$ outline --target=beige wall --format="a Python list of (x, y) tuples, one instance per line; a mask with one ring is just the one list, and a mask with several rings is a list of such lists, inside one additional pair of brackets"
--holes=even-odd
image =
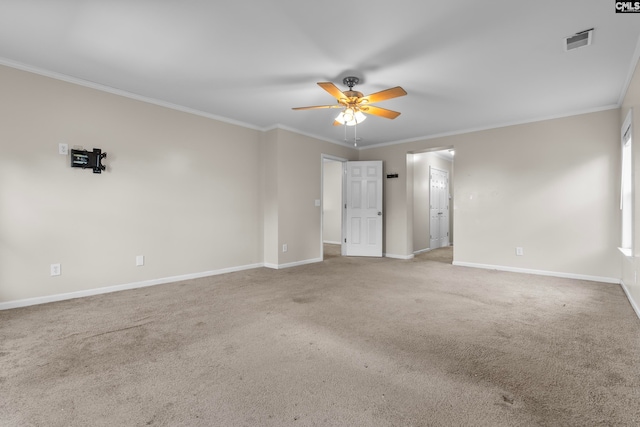
[(619, 124), (621, 127), (630, 109), (633, 109), (632, 123), (633, 133), (632, 140), (634, 187), (634, 218), (633, 223), (634, 237), (633, 241), (634, 257), (626, 257), (621, 254), (623, 271), (622, 280), (636, 310), (640, 317), (640, 285), (637, 278), (640, 267), (640, 174), (640, 141), (640, 64), (638, 64), (633, 77), (626, 94), (620, 111)]
[[(320, 198), (322, 153), (349, 159), (357, 158), (356, 150), (279, 129), (264, 132), (166, 108), (10, 68), (0, 66), (0, 113), (5, 124), (0, 130), (3, 153), (0, 157), (0, 303), (89, 291), (97, 288), (135, 285), (263, 265), (275, 267), (320, 259), (321, 243), (320, 208), (313, 203)], [(57, 153), (59, 142), (88, 149), (99, 148), (108, 153), (106, 173), (99, 174), (69, 167), (69, 157)], [(62, 276), (50, 277), (51, 263), (62, 263)], [(145, 257), (144, 267), (134, 266), (137, 254)], [(280, 251), (284, 242), (290, 246), (287, 254)]]
[[(434, 152), (425, 152), (421, 153), (409, 154), (410, 161), (413, 165), (413, 251), (416, 252), (430, 248), (430, 169), (431, 167), (449, 172), (450, 188), (448, 193), (452, 194), (453, 178), (453, 173), (452, 162), (440, 157)], [(452, 201), (450, 201), (450, 212), (454, 211), (453, 210)], [(453, 243), (453, 237), (450, 231), (450, 243)], [(452, 222), (450, 217), (450, 224), (452, 229)], [(408, 178), (411, 179), (410, 173)]]
[[(322, 239), (321, 230), (321, 207), (315, 205), (315, 200), (321, 200), (322, 154), (353, 160), (359, 155), (355, 149), (319, 140), (282, 129), (278, 129), (277, 151), (278, 197), (278, 266), (282, 266), (320, 260)], [(282, 247), (286, 243), (289, 251), (282, 253)]]
[[(0, 132), (0, 303), (10, 301), (263, 265), (278, 267), (320, 260), (321, 248), (320, 208), (313, 203), (321, 197), (322, 153), (352, 160), (384, 160), (384, 173), (399, 173), (399, 179), (384, 179), (384, 252), (392, 256), (410, 257), (414, 249), (414, 191), (412, 154), (431, 149), (456, 148), (454, 195), (455, 262), (481, 266), (498, 266), (606, 278), (620, 278), (622, 265), (619, 253), (619, 130), (624, 110), (640, 102), (639, 78), (636, 74), (621, 111), (614, 110), (465, 134), (373, 148), (359, 151), (278, 128), (264, 132), (193, 115), (5, 67), (0, 67), (0, 112), (4, 122)], [(108, 171), (100, 175), (68, 167), (69, 157), (57, 154), (58, 143), (106, 150)], [(53, 263), (62, 263), (62, 276), (51, 277), (48, 267)], [(625, 277), (633, 276), (637, 268), (635, 260), (625, 271)], [(135, 267), (135, 255), (145, 255), (144, 267)], [(515, 246), (523, 246), (526, 256), (515, 257)], [(634, 119), (634, 140), (638, 140), (638, 118)], [(635, 282), (629, 288), (637, 294)]]
[(323, 238), (323, 242), (340, 244), (342, 233), (342, 189), (343, 167), (342, 162), (334, 161), (325, 161), (323, 165)]
[[(381, 159), (385, 162), (385, 173), (398, 172), (401, 179), (385, 180), (385, 253), (409, 256), (413, 248), (411, 219), (413, 215), (412, 185), (407, 185), (407, 175), (413, 172), (407, 167), (407, 154), (437, 148), (455, 148), (454, 216), (454, 262), (482, 266), (496, 266), (609, 279), (620, 278), (620, 266), (617, 248), (619, 237), (619, 215), (617, 197), (619, 186), (619, 110), (610, 110), (601, 112), (439, 138), (361, 150), (361, 160)], [(515, 257), (515, 246), (523, 247), (525, 256)]]
[[(259, 161), (260, 132), (5, 67), (0, 67), (0, 143), (2, 147), (0, 158), (0, 302), (39, 297), (229, 268), (255, 265), (263, 262)], [(99, 174), (69, 167), (69, 157), (57, 153), (60, 141), (87, 149), (99, 148), (108, 153), (106, 173)], [(50, 277), (51, 263), (62, 263), (62, 276)], [(135, 267), (136, 255), (145, 255), (145, 266)]]

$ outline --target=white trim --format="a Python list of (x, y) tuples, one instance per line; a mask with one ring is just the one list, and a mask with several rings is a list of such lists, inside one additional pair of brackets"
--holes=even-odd
[(418, 250), (413, 252), (414, 255), (418, 255), (424, 253), (432, 251), (434, 249), (429, 248), (425, 248), (425, 249)]
[(640, 308), (633, 298), (630, 292), (622, 280), (620, 284), (623, 290), (626, 295), (628, 300), (632, 307), (638, 317), (639, 319), (640, 317)]
[(616, 104), (601, 107), (554, 115), (512, 122), (498, 123), (491, 125), (454, 131), (414, 138), (364, 146), (356, 148), (359, 150), (364, 150), (408, 143), (413, 142), (425, 141), (434, 139), (483, 131), (487, 131), (512, 126), (534, 123), (557, 119), (577, 116), (587, 114), (610, 110), (619, 108), (621, 106)]
[(109, 293), (146, 287), (200, 278), (264, 267), (262, 263), (253, 264), (210, 271), (169, 277), (125, 284), (59, 294), (5, 302), (0, 303), (0, 311), (5, 310), (67, 300)]
[(442, 152), (447, 152), (453, 149), (446, 149), (442, 150), (434, 150), (426, 151), (424, 152), (431, 153), (435, 156), (439, 158), (450, 163), (453, 163), (453, 156), (450, 154), (445, 154)]
[(632, 251), (630, 248), (626, 248), (618, 247), (619, 251), (625, 256), (627, 257), (631, 257), (633, 256)]
[[(359, 151), (368, 149), (419, 141), (423, 141), (450, 136), (453, 136), (517, 125), (574, 116), (620, 108), (622, 100), (616, 104), (597, 108), (519, 121), (510, 122), (431, 135), (365, 146), (354, 147), (346, 142), (308, 133), (285, 125), (279, 124), (263, 127), (258, 126), (179, 105), (100, 84), (75, 77), (43, 69), (0, 57), (0, 64), (12, 68), (21, 70), (77, 85), (167, 108), (255, 130), (265, 132), (275, 129), (281, 129)], [(632, 64), (637, 64), (640, 44), (636, 48)], [(627, 87), (630, 83), (633, 72), (629, 73)], [(626, 89), (621, 96), (625, 97)], [(636, 69), (632, 66), (632, 71)]]
[(315, 263), (321, 262), (324, 260), (321, 258), (317, 258), (313, 259), (309, 259), (290, 263), (282, 264), (264, 264), (265, 267), (273, 269), (281, 269), (288, 268), (305, 265)]
[(331, 161), (344, 163), (349, 161), (348, 159), (332, 155), (323, 153), (321, 156), (323, 161)]
[(324, 244), (330, 244), (341, 245), (341, 242), (337, 241), (323, 241)]
[[(633, 108), (629, 108), (621, 129), (621, 140), (623, 145), (627, 145), (626, 144), (628, 140), (632, 139), (633, 125)], [(628, 133), (629, 137), (625, 140), (625, 137)]]
[(343, 141), (340, 141), (322, 136), (317, 135), (299, 130), (298, 129), (281, 124), (276, 124), (262, 129), (260, 129), (266, 132), (272, 130), (279, 129), (286, 130), (294, 133), (312, 138), (331, 143), (345, 147), (354, 149), (358, 149)]
[(621, 280), (617, 278), (613, 278), (578, 274), (547, 271), (512, 267), (491, 265), (454, 261), (452, 265), (457, 266), (494, 270), (510, 272), (530, 274), (555, 277), (582, 280), (615, 284), (620, 284)]
[(634, 53), (631, 59), (630, 67), (628, 71), (627, 76), (618, 100), (618, 105), (622, 106), (630, 85), (638, 63), (640, 59), (640, 38), (639, 36)]
[(161, 100), (141, 95), (89, 81), (79, 78), (39, 68), (0, 57), (0, 64), (12, 68), (17, 69), (50, 78), (104, 92), (171, 109), (239, 126), (259, 131), (265, 131), (265, 129), (248, 123), (220, 116)]
[(382, 255), (387, 258), (398, 259), (405, 260), (409, 260), (414, 258), (414, 254), (406, 255), (401, 255), (385, 253)]
[(346, 184), (346, 165), (349, 160), (341, 157), (322, 153), (321, 156), (321, 184), (320, 193), (321, 197), (320, 218), (320, 257), (324, 260), (324, 243), (331, 243), (341, 245), (341, 256), (345, 255), (346, 248), (342, 241), (345, 240), (346, 234), (345, 224), (346, 220), (346, 210), (341, 208), (341, 219), (340, 223), (341, 227), (341, 241), (337, 242), (330, 241), (324, 242), (324, 189), (325, 167), (326, 162), (330, 161), (335, 162), (339, 162), (342, 164), (341, 197), (341, 206), (344, 206), (346, 202), (346, 192), (345, 188)]
[[(633, 108), (630, 108), (621, 127), (621, 146), (620, 205), (621, 231), (620, 238), (621, 245), (620, 249), (625, 256), (632, 256), (634, 251), (634, 233), (635, 229), (634, 222), (635, 187), (634, 182), (635, 178), (634, 167), (634, 152), (632, 135), (633, 129), (632, 125), (633, 119)], [(629, 137), (625, 139), (625, 135)]]
[(281, 129), (289, 131), (305, 136), (353, 149), (353, 146), (345, 142), (305, 132), (294, 128), (279, 124), (263, 127), (194, 109), (165, 101), (137, 94), (105, 85), (100, 84), (64, 74), (51, 71), (25, 64), (2, 57), (0, 57), (0, 64), (5, 66), (73, 84), (143, 102), (178, 111), (203, 117), (227, 123), (258, 131), (265, 132), (276, 129)]

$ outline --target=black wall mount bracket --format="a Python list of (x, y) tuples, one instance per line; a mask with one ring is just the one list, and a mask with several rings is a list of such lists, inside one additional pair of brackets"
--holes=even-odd
[(85, 169), (92, 168), (94, 173), (98, 173), (99, 174), (107, 168), (102, 163), (102, 159), (107, 158), (107, 153), (102, 153), (101, 149), (94, 148), (92, 151), (72, 149), (71, 152), (71, 167), (75, 167)]

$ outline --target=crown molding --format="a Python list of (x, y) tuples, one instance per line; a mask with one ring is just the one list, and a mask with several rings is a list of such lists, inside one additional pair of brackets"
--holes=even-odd
[(632, 80), (638, 64), (638, 62), (640, 59), (640, 38), (639, 36), (634, 53), (632, 57), (630, 66), (625, 83), (619, 96), (618, 103), (618, 107), (622, 106), (623, 102)]
[(570, 113), (554, 115), (519, 121), (508, 122), (481, 127), (465, 129), (457, 131), (447, 132), (408, 139), (383, 143), (362, 147), (358, 147), (360, 150), (364, 150), (402, 144), (413, 142), (430, 140), (440, 138), (496, 129), (512, 126), (520, 125), (576, 116), (610, 110), (619, 108), (620, 106), (616, 104), (595, 108), (575, 111)]
[(266, 132), (276, 129), (280, 129), (292, 132), (301, 135), (305, 136), (319, 140), (331, 143), (348, 148), (351, 148), (357, 150), (358, 148), (341, 141), (339, 141), (321, 136), (306, 132), (302, 131), (298, 129), (281, 124), (278, 124), (262, 129)]
[(0, 64), (12, 68), (73, 84), (139, 101), (158, 106), (215, 120), (247, 128), (254, 130), (263, 131), (264, 129), (251, 124), (235, 120), (179, 105), (119, 89), (89, 81), (79, 78), (43, 69), (4, 58), (0, 56)]

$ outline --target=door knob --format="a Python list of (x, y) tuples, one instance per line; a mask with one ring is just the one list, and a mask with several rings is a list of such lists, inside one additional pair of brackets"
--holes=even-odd
[(378, 212), (378, 216), (381, 216), (382, 214), (382, 212)]

